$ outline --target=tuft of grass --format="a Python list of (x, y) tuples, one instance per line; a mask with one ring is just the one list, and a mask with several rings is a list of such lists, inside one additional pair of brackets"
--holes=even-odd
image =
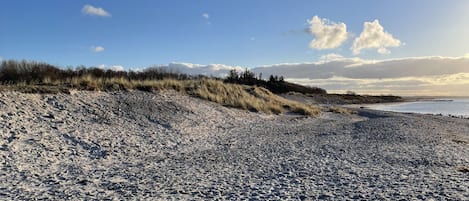
[(462, 139), (452, 139), (452, 141), (458, 144), (469, 144), (469, 142), (466, 141)]
[(331, 112), (341, 114), (345, 114), (350, 115), (355, 114), (355, 112), (349, 109), (342, 107), (332, 106), (330, 107), (329, 108), (329, 112)]
[(459, 172), (468, 173), (469, 173), (469, 166), (459, 166), (461, 167), (457, 167), (457, 169)]

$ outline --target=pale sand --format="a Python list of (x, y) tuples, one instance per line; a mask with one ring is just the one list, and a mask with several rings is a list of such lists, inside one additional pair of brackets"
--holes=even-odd
[(309, 200), (383, 199), (387, 200), (434, 199), (469, 200), (469, 173), (463, 171), (469, 164), (469, 120), (435, 116), (360, 110), (358, 115), (345, 115), (326, 113), (314, 118), (295, 115), (270, 115), (223, 107), (213, 103), (181, 95), (175, 92), (148, 93), (144, 92), (117, 92), (113, 93), (76, 91), (72, 95), (62, 94), (53, 95), (25, 94), (13, 92), (0, 92), (0, 200), (50, 199), (98, 199), (133, 200), (200, 199)]

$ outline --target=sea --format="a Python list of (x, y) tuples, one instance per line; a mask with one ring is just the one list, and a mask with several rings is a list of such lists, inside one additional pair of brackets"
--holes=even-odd
[(378, 110), (398, 112), (411, 113), (431, 114), (449, 116), (455, 116), (460, 117), (469, 118), (469, 98), (445, 98), (443, 99), (433, 99), (421, 101), (409, 102), (400, 103), (380, 104), (367, 105), (367, 108)]

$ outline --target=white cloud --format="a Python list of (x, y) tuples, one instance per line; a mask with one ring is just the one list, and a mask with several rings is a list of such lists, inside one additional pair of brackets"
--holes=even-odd
[(102, 52), (106, 49), (104, 47), (100, 46), (92, 46), (91, 49), (91, 51), (96, 52)]
[(322, 50), (323, 49), (331, 49), (339, 47), (342, 43), (346, 41), (348, 34), (346, 28), (346, 24), (342, 23), (336, 23), (331, 21), (327, 19), (322, 19), (315, 15), (311, 20), (307, 20), (310, 25), (308, 32), (315, 37), (310, 43), (310, 47), (316, 49)]
[(362, 32), (359, 37), (355, 38), (355, 39), (351, 48), (353, 54), (359, 54), (362, 49), (368, 49), (373, 48), (377, 49), (377, 52), (381, 54), (388, 54), (392, 53), (386, 48), (391, 47), (398, 47), (401, 45), (401, 41), (395, 38), (389, 33), (384, 31), (384, 28), (380, 24), (378, 20), (374, 20), (373, 22), (364, 22), (364, 28)]
[(119, 65), (108, 66), (104, 64), (102, 64), (97, 67), (104, 70), (120, 71), (125, 71), (125, 68), (123, 66)]
[(196, 68), (201, 68), (205, 66), (205, 65), (191, 63), (179, 62), (173, 62), (169, 64), (168, 67), (178, 68), (182, 67), (180, 68), (187, 68), (191, 69)]
[(112, 66), (108, 69), (110, 69), (114, 71), (123, 71), (126, 69), (124, 67), (119, 65), (114, 65), (116, 66)]
[(0, 62), (4, 60), (2, 59), (4, 58), (0, 57)]
[(329, 53), (331, 54), (322, 55), (319, 59), (321, 61), (328, 62), (332, 61), (341, 60), (345, 58), (341, 55), (333, 53)]
[(208, 24), (206, 25), (211, 25), (210, 16), (208, 13), (203, 13), (201, 16), (206, 20), (204, 21)]
[(111, 15), (111, 14), (102, 8), (95, 7), (91, 5), (87, 4), (88, 5), (83, 6), (82, 11), (83, 14), (93, 16), (110, 17)]
[(382, 55), (386, 54), (390, 54), (391, 52), (391, 51), (383, 47), (381, 47), (376, 51), (380, 54), (384, 54)]

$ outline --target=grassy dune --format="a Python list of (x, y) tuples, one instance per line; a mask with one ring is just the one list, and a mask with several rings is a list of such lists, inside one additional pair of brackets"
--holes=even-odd
[[(82, 76), (84, 77), (73, 78), (70, 83), (73, 87), (90, 90), (106, 90), (110, 89), (115, 90), (117, 89), (132, 90), (136, 89), (148, 91), (165, 90), (175, 90), (193, 96), (221, 104), (225, 106), (244, 109), (252, 111), (259, 111), (269, 113), (279, 114), (287, 111), (308, 115), (317, 115), (321, 110), (317, 107), (288, 100), (274, 94), (264, 88), (242, 85), (225, 83), (221, 81), (207, 78), (192, 80), (176, 80), (172, 79), (154, 80), (130, 80), (123, 78), (96, 78), (89, 76)], [(46, 81), (43, 83), (53, 85), (65, 85), (68, 83), (55, 83)]]
[(289, 100), (276, 95), (266, 89), (261, 87), (227, 83), (214, 79), (206, 78), (183, 80), (170, 79), (154, 80), (133, 80), (122, 77), (118, 78), (100, 78), (89, 75), (84, 75), (79, 77), (73, 77), (68, 79), (54, 80), (49, 78), (45, 78), (41, 81), (34, 83), (19, 82), (11, 85), (2, 85), (2, 89), (7, 89), (30, 93), (57, 93), (61, 92), (68, 93), (68, 90), (73, 89), (98, 91), (135, 90), (151, 91), (168, 90), (175, 90), (179, 92), (206, 100), (218, 103), (224, 106), (243, 109), (251, 111), (278, 114), (289, 112), (313, 116), (321, 113), (321, 108), (316, 106)]

